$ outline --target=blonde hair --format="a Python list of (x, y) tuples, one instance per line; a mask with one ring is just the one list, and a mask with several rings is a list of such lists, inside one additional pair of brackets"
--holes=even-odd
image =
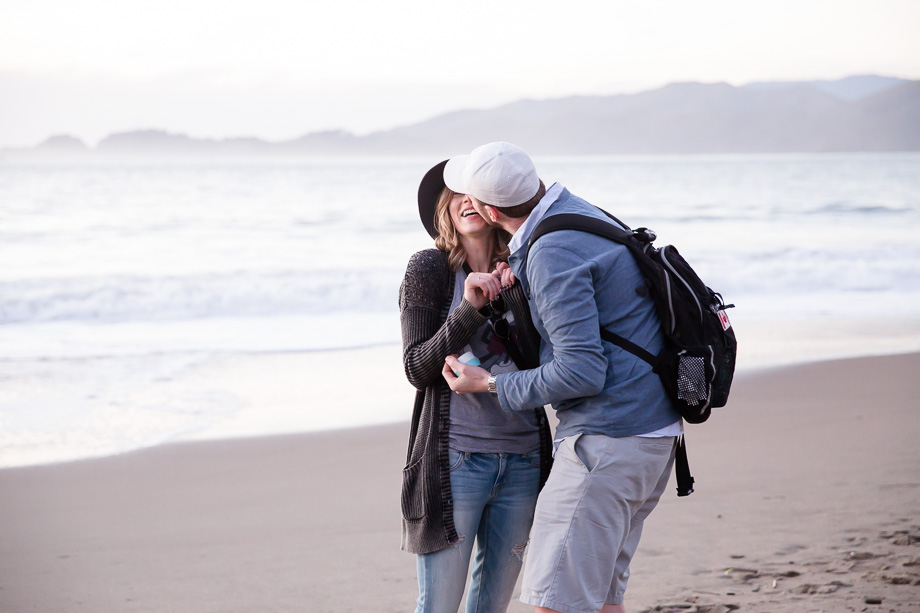
[[(455, 193), (446, 186), (439, 196), (435, 211), (434, 226), (438, 234), (435, 240), (435, 246), (440, 250), (448, 253), (448, 260), (451, 271), (455, 272), (460, 269), (467, 258), (466, 253), (450, 215), (449, 205)], [(490, 267), (494, 268), (498, 261), (506, 261), (511, 252), (508, 246), (510, 235), (502, 229), (493, 226), (492, 235), (490, 261)]]

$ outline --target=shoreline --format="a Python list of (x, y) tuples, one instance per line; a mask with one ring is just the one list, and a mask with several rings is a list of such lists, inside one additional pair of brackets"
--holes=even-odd
[[(263, 437), (329, 433), (366, 427), (370, 428), (405, 422), (410, 418), (414, 391), (405, 381), (399, 363), (400, 344), (380, 343), (366, 346), (316, 350), (242, 353), (228, 352), (213, 354), (183, 383), (182, 388), (199, 387), (228, 390), (243, 407), (235, 413), (215, 416), (211, 424), (186, 428), (184, 432), (168, 435), (156, 441), (106, 453), (86, 454), (54, 460), (0, 464), (0, 471), (36, 466), (46, 466), (117, 457), (166, 445), (215, 440), (237, 440)], [(373, 380), (381, 418), (377, 421), (367, 421), (367, 415), (359, 409), (363, 396), (350, 389), (343, 397), (336, 398), (336, 391), (324, 388), (323, 382), (351, 367), (361, 370), (379, 369), (382, 363), (384, 367)], [(797, 361), (739, 366), (735, 374), (735, 382), (761, 374), (825, 363), (920, 354), (920, 349), (906, 348), (900, 352), (835, 357), (830, 359), (805, 357)], [(303, 398), (310, 398), (314, 404), (327, 405), (338, 404), (337, 415), (317, 419), (315, 412), (302, 410)], [(312, 371), (312, 376), (302, 378), (302, 371)]]
[[(237, 407), (232, 411), (218, 412), (190, 422), (177, 421), (163, 434), (151, 437), (151, 442), (128, 442), (128, 448), (114, 448), (106, 452), (58, 453), (60, 459), (28, 460), (25, 451), (17, 457), (11, 445), (0, 453), (0, 471), (31, 466), (46, 466), (119, 456), (175, 443), (215, 440), (230, 440), (327, 432), (405, 422), (410, 419), (414, 390), (406, 381), (401, 367), (401, 345), (397, 343), (377, 343), (372, 345), (319, 350), (255, 352), (224, 352), (207, 355), (187, 372), (138, 395), (153, 392), (161, 396), (171, 393), (179, 397), (194, 397), (199, 391), (218, 392)], [(813, 341), (808, 338), (793, 342), (785, 338), (765, 342), (765, 331), (744, 329), (745, 339), (751, 331), (756, 342), (744, 341), (735, 375), (735, 382), (761, 374), (819, 364), (920, 354), (920, 347), (915, 348), (914, 333), (920, 338), (920, 319), (909, 318), (916, 330), (909, 326), (902, 342), (902, 351), (891, 351), (891, 343), (886, 341), (863, 355), (842, 355), (826, 358), (812, 347), (812, 356), (797, 350), (797, 343), (803, 345)], [(370, 409), (364, 388), (337, 385), (347, 372), (367, 373), (367, 386), (373, 389), (373, 405)], [(798, 360), (772, 361), (760, 359), (764, 355), (778, 355), (773, 347), (784, 347), (783, 355), (795, 355)], [(829, 326), (824, 336), (832, 340), (839, 327)], [(889, 326), (898, 328), (903, 322), (897, 320)], [(759, 354), (750, 352), (750, 346), (758, 347)], [(335, 412), (322, 408), (336, 406)], [(802, 327), (812, 327), (806, 322), (800, 322)]]
[[(275, 611), (405, 611), (416, 597), (415, 557), (399, 551), (399, 490), (408, 427), (405, 421), (396, 424), (252, 438), (174, 442), (112, 457), (0, 470), (0, 609), (25, 613), (55, 610), (107, 610), (181, 613)], [(631, 611), (725, 611), (738, 606), (744, 611), (863, 610), (869, 600), (882, 599), (879, 611), (914, 612), (920, 605), (920, 515), (917, 510), (920, 423), (918, 411), (920, 354), (840, 360), (740, 374), (728, 407), (717, 409), (708, 424), (687, 427), (688, 455), (697, 487), (693, 496), (677, 499), (672, 484), (648, 522), (634, 565), (626, 602)], [(517, 613), (532, 610), (514, 600), (508, 610)]]

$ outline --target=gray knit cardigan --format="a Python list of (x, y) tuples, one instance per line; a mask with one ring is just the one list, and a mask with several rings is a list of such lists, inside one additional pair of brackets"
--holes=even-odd
[[(449, 316), (456, 276), (449, 268), (447, 254), (434, 248), (416, 253), (409, 262), (399, 294), (405, 372), (410, 383), (417, 389), (408, 443), (407, 463), (404, 469), (401, 496), (402, 520), (402, 550), (417, 554), (438, 551), (459, 541), (454, 522), (448, 458), (448, 433), (450, 418), (450, 390), (441, 373), (446, 356), (460, 351), (487, 318), (464, 299)], [(515, 318), (518, 341), (528, 369), (539, 365), (539, 337), (533, 325), (526, 298), (518, 282), (502, 295)], [(540, 488), (545, 482), (551, 467), (551, 436), (544, 408), (535, 408), (540, 431), (541, 471)]]

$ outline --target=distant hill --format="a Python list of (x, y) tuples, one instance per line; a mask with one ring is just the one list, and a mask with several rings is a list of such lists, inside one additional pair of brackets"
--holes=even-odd
[[(848, 76), (842, 79), (831, 81), (826, 80), (812, 81), (804, 83), (841, 100), (853, 101), (868, 97), (905, 81), (899, 78), (873, 75)], [(803, 85), (803, 82), (757, 82), (743, 86), (750, 89), (779, 89)]]
[(677, 83), (635, 94), (607, 96), (579, 96), (546, 100), (524, 100), (490, 109), (455, 111), (407, 126), (360, 136), (341, 131), (313, 133), (284, 142), (268, 142), (256, 138), (200, 139), (154, 130), (112, 134), (91, 150), (74, 138), (57, 136), (33, 149), (0, 151), (0, 159), (41, 159), (50, 153), (88, 158), (133, 158), (139, 156), (178, 158), (222, 158), (375, 155), (446, 155), (469, 150), (482, 143), (498, 140), (512, 141), (535, 154), (652, 154), (871, 151), (920, 151), (920, 82), (866, 74), (832, 81), (754, 83), (739, 87), (726, 84)]
[(50, 137), (35, 148), (47, 152), (83, 152), (89, 149), (82, 140), (68, 135), (56, 135)]
[(235, 138), (215, 140), (209, 139), (196, 139), (180, 134), (173, 134), (158, 130), (143, 130), (109, 135), (99, 143), (96, 149), (99, 153), (111, 155), (132, 155), (137, 154), (160, 155), (213, 155), (224, 154), (247, 155), (258, 155), (268, 153), (274, 145), (256, 138)]
[(655, 90), (629, 95), (566, 98), (542, 101), (520, 101), (493, 109), (450, 113), (424, 122), (364, 137), (362, 145), (376, 152), (437, 153), (464, 151), (490, 140), (508, 140), (536, 154), (641, 154), (861, 151), (920, 151), (920, 81), (898, 81), (867, 95), (847, 101), (811, 83), (789, 84), (772, 88), (736, 87), (726, 84), (674, 83)]

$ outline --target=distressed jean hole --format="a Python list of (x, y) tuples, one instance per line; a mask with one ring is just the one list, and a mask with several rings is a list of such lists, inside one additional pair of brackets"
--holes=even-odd
[(523, 562), (523, 556), (525, 552), (527, 546), (529, 542), (529, 539), (516, 544), (512, 549), (512, 555), (516, 557), (519, 561)]

